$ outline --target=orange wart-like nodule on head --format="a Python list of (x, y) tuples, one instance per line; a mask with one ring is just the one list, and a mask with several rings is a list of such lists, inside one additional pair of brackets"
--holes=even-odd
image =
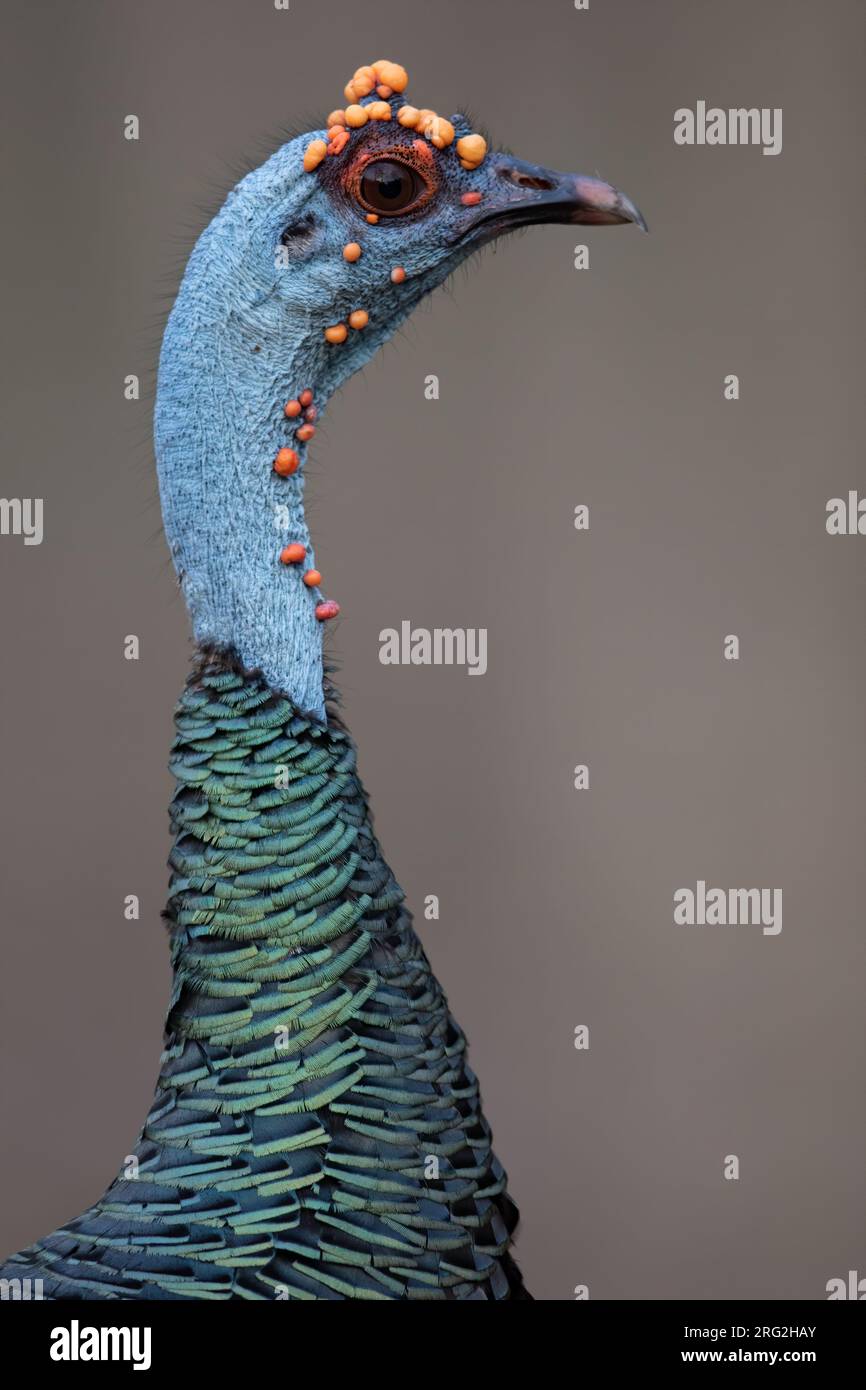
[[(407, 103), (392, 105), (392, 99), (399, 98), (408, 85), (408, 75), (404, 67), (389, 60), (381, 59), (372, 64), (359, 67), (344, 89), (345, 107), (332, 109), (327, 118), (328, 142), (316, 138), (309, 144), (304, 156), (304, 171), (313, 172), (327, 155), (339, 156), (347, 146), (353, 131), (361, 129), (371, 121), (389, 121), (395, 117), (400, 126), (415, 131), (436, 149), (444, 150), (453, 145), (462, 168), (470, 171), (479, 168), (487, 153), (487, 144), (483, 136), (476, 134), (466, 135), (455, 141), (456, 132), (451, 121), (429, 108), (418, 108)], [(375, 94), (379, 100), (367, 100)]]

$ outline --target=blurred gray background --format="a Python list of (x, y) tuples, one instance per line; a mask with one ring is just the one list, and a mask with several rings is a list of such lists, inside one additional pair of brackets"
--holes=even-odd
[[(827, 1279), (866, 1269), (864, 1217), (864, 589), (864, 538), (826, 535), (826, 499), (866, 486), (863, 464), (863, 4), (845, 0), (596, 0), (581, 14), (570, 0), (407, 3), (294, 0), (283, 14), (268, 0), (5, 0), (1, 97), (4, 127), (2, 495), (45, 498), (45, 543), (0, 536), (2, 946), (0, 1252), (11, 1251), (74, 1215), (102, 1191), (133, 1142), (153, 1092), (169, 978), (163, 927), (172, 708), (188, 671), (188, 626), (162, 539), (150, 442), (153, 377), (161, 326), (191, 244), (240, 165), (273, 147), (282, 128), (320, 123), (356, 66), (383, 54), (408, 66), (412, 100), (448, 113), (466, 106), (521, 157), (610, 178), (645, 210), (652, 236), (629, 229), (536, 228), (470, 264), (330, 406), (308, 473), (309, 517), (330, 590), (345, 606), (331, 646), (385, 851), (416, 911), (420, 933), (463, 1027), (523, 1222), (517, 1255), (538, 1298), (560, 1301), (586, 1283), (592, 1298), (824, 1298)], [(457, 669), (380, 666), (378, 632), (407, 618), (418, 626), (487, 626), (490, 670), (482, 680)], [(674, 927), (673, 892), (702, 878), (714, 886), (783, 888), (784, 931)], [(675, 147), (673, 111), (697, 103), (784, 108), (784, 149)], [(725, 374), (740, 374), (741, 401), (723, 400)], [(141, 375), (142, 400), (124, 401), (123, 378)], [(127, 113), (141, 117), (140, 142), (121, 138)], [(141, 921), (124, 921), (123, 898), (141, 896)], [(590, 765), (590, 790), (572, 789), (575, 764)], [(140, 636), (141, 661), (123, 660), (125, 635)], [(440, 896), (441, 920), (423, 921), (423, 898)], [(577, 242), (590, 244), (590, 270), (572, 268)], [(741, 637), (739, 663), (721, 656), (728, 633)], [(577, 504), (591, 506), (590, 531), (573, 530)], [(427, 374), (440, 375), (441, 400), (424, 400)], [(740, 1157), (740, 1181), (722, 1177), (727, 1154)], [(590, 1027), (589, 1051), (572, 1046), (578, 1024)]]

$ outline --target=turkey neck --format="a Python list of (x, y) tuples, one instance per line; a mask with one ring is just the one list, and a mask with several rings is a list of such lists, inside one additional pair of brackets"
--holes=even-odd
[(198, 642), (234, 648), (247, 668), (261, 669), (270, 686), (288, 693), (298, 708), (324, 718), (321, 624), (315, 618), (315, 596), (303, 585), (301, 567), (280, 565), (281, 547), (297, 541), (306, 548), (305, 570), (314, 566), (314, 551), (304, 513), (304, 466), (291, 477), (281, 477), (272, 468), (278, 450), (292, 442), (283, 405), (315, 380), (316, 368), (294, 324), (271, 321), (266, 308), (221, 322), (200, 319), (191, 326), (187, 299), (182, 293), (168, 323), (161, 355), (155, 424), (156, 451), (165, 532)]
[[(353, 1013), (364, 986), (352, 968), (377, 937), (412, 932), (402, 893), (383, 860), (373, 835), (351, 740), (337, 722), (326, 725), (301, 714), (287, 698), (226, 662), (211, 663), (192, 677), (178, 706), (171, 769), (179, 785), (170, 810), (175, 839), (166, 918), (170, 926), (175, 987), (168, 1021), (170, 1077), (177, 1061), (187, 1064), (203, 1045), (213, 1059), (231, 1051), (231, 1067), (269, 1078), (280, 1069), (280, 1038), (292, 1054)], [(332, 1007), (310, 1007), (316, 996), (332, 999)], [(353, 988), (341, 982), (352, 971)]]

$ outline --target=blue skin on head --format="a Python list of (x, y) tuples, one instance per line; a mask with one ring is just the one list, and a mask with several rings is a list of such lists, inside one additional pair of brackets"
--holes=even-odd
[[(373, 355), (428, 292), (441, 283), (473, 250), (509, 229), (534, 222), (643, 222), (630, 202), (602, 181), (542, 169), (504, 155), (488, 155), (476, 170), (463, 169), (454, 144), (440, 151), (392, 118), (356, 129), (341, 154), (328, 154), (314, 172), (304, 172), (304, 154), (313, 139), (328, 139), (323, 130), (292, 140), (237, 186), (195, 246), (165, 332), (160, 360), (155, 422), (155, 444), (165, 530), (198, 641), (233, 647), (246, 667), (261, 669), (267, 681), (304, 711), (324, 719), (322, 625), (314, 613), (322, 594), (303, 585), (302, 572), (315, 564), (303, 508), (305, 444), (298, 442), (283, 405), (311, 388), (319, 414), (335, 390)], [(374, 226), (367, 219), (378, 172), (386, 194), (394, 192), (394, 163), (411, 198), (399, 212), (387, 205)], [(360, 308), (369, 312), (369, 325), (340, 344), (327, 343), (323, 332)], [(302, 462), (293, 477), (279, 477), (273, 469), (274, 456), (283, 445), (295, 448)], [(308, 548), (302, 566), (280, 564), (281, 547), (294, 540)], [(353, 241), (363, 250), (357, 262), (346, 261), (342, 249)], [(455, 116), (456, 139), (471, 132), (463, 117)], [(465, 205), (461, 195), (480, 192), (481, 202)], [(406, 270), (403, 283), (391, 283), (395, 266)], [(391, 102), (393, 115), (405, 102), (401, 96)]]

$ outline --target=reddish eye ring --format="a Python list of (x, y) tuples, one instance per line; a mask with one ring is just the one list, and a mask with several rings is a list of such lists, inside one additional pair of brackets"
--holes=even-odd
[(367, 209), (383, 215), (395, 215), (404, 211), (417, 201), (420, 181), (416, 172), (410, 166), (391, 160), (373, 160), (368, 163), (362, 173), (359, 183), (359, 199)]
[(352, 171), (349, 181), (349, 191), (364, 212), (386, 218), (406, 215), (423, 207), (435, 193), (438, 182), (432, 180), (428, 169), (419, 167), (419, 162), (407, 148), (394, 151), (379, 151), (372, 155)]

